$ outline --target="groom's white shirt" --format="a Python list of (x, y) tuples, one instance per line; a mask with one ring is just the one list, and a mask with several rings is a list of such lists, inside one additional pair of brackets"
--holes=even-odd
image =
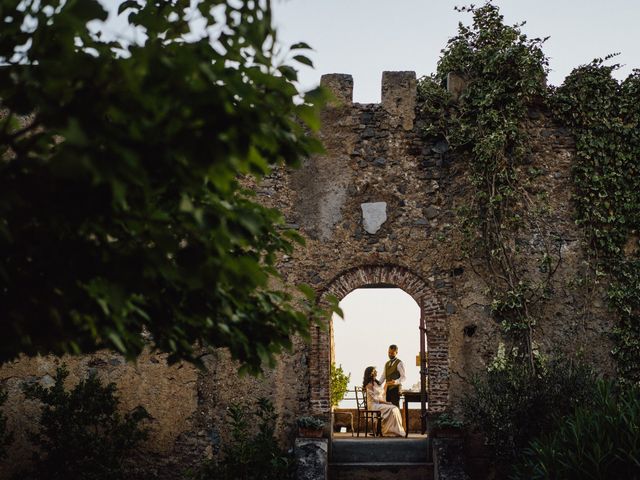
[[(405, 383), (406, 379), (405, 372), (405, 368), (403, 362), (396, 357), (398, 373), (400, 374), (399, 380), (398, 378), (396, 383), (400, 384), (400, 387)], [(384, 366), (386, 366), (386, 361), (382, 369), (381, 368), (382, 372), (378, 380), (381, 385), (385, 380), (386, 382), (385, 373), (386, 370)]]

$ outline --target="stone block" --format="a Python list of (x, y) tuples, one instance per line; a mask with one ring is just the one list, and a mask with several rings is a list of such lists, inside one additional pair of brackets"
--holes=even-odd
[(386, 208), (387, 206), (386, 202), (374, 202), (370, 203), (362, 203), (361, 205), (363, 220), (363, 226), (366, 232), (370, 234), (374, 234), (378, 232), (383, 223), (387, 220)]
[(434, 467), (434, 478), (437, 480), (469, 480), (469, 476), (465, 473), (464, 452), (464, 444), (462, 438), (434, 438), (433, 443)]
[(447, 74), (447, 90), (452, 96), (455, 100), (459, 99), (466, 85), (464, 78), (456, 73), (451, 72)]
[(326, 480), (328, 469), (328, 439), (297, 438), (295, 442), (296, 476), (296, 480)]
[(417, 84), (415, 72), (411, 71), (385, 71), (382, 76), (381, 95), (382, 105), (385, 111), (393, 117), (397, 117), (404, 130), (412, 130), (414, 121), (417, 93)]
[(351, 75), (334, 73), (335, 74), (326, 74), (321, 76), (321, 85), (329, 90), (333, 96), (333, 100), (329, 102), (330, 106), (336, 106), (351, 105), (353, 101), (353, 78)]

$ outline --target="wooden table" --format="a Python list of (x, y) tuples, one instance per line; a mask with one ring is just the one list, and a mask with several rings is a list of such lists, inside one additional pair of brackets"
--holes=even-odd
[[(421, 403), (422, 398), (421, 396), (421, 392), (411, 391), (404, 391), (401, 395), (404, 400), (403, 405), (405, 421), (406, 433), (405, 437), (408, 437), (409, 429), (409, 411), (408, 404), (411, 402), (417, 403)], [(421, 434), (425, 435), (426, 429), (426, 417), (423, 417), (421, 424)], [(425, 392), (424, 397), (426, 403), (427, 399), (427, 395)], [(426, 415), (426, 412), (421, 412), (425, 415)]]

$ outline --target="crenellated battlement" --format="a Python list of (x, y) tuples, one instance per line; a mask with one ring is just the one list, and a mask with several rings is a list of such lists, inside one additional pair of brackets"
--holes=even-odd
[[(381, 88), (381, 106), (389, 115), (392, 122), (402, 126), (406, 130), (412, 130), (414, 121), (417, 92), (417, 82), (416, 73), (412, 71), (386, 71), (382, 73)], [(334, 74), (326, 74), (321, 77), (321, 85), (328, 89), (332, 93), (334, 98), (329, 108), (343, 107), (353, 105), (353, 78), (350, 74)]]
[(329, 105), (334, 107), (341, 106), (352, 105), (353, 101), (353, 75), (337, 73), (325, 74), (321, 76), (321, 85), (330, 91), (334, 97)]

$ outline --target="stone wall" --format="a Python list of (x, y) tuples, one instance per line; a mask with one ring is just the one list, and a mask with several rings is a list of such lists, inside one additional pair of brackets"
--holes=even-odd
[(146, 446), (149, 457), (161, 458), (175, 447), (176, 440), (194, 425), (193, 418), (198, 406), (197, 385), (198, 377), (196, 369), (190, 365), (181, 363), (170, 367), (166, 364), (165, 357), (145, 351), (134, 364), (126, 362), (120, 355), (107, 351), (102, 351), (93, 355), (77, 357), (44, 357), (22, 358), (17, 361), (3, 364), (0, 370), (0, 385), (10, 393), (4, 408), (8, 421), (8, 429), (14, 433), (15, 439), (4, 462), (0, 462), (0, 479), (8, 478), (27, 464), (31, 454), (28, 433), (34, 429), (34, 421), (39, 414), (40, 408), (36, 402), (24, 399), (22, 385), (37, 382), (46, 387), (53, 385), (57, 367), (65, 364), (69, 372), (66, 386), (71, 387), (92, 372), (96, 372), (104, 382), (114, 382), (117, 386), (123, 412), (132, 411), (137, 405), (143, 405), (151, 416), (150, 429), (150, 439)]
[[(432, 410), (455, 409), (472, 373), (482, 370), (496, 352), (501, 338), (499, 326), (491, 317), (483, 280), (481, 259), (466, 259), (461, 250), (462, 238), (457, 225), (456, 209), (469, 204), (471, 191), (464, 162), (454, 156), (444, 142), (425, 143), (420, 136), (420, 124), (416, 114), (416, 81), (414, 72), (384, 72), (382, 79), (382, 104), (353, 104), (352, 97), (353, 80), (347, 75), (324, 75), (322, 83), (334, 92), (334, 102), (322, 113), (323, 127), (320, 135), (327, 153), (310, 158), (296, 171), (277, 170), (255, 188), (262, 203), (282, 209), (290, 227), (298, 230), (308, 241), (292, 255), (282, 257), (279, 268), (288, 284), (310, 283), (321, 295), (331, 293), (340, 298), (359, 286), (384, 284), (405, 289), (421, 307), (427, 337)], [(328, 367), (333, 354), (330, 319), (326, 328), (315, 327), (310, 344), (294, 338), (294, 351), (281, 357), (278, 367), (259, 378), (237, 377), (237, 366), (223, 350), (201, 353), (207, 370), (199, 371), (184, 363), (168, 367), (163, 356), (147, 352), (134, 364), (126, 364), (119, 356), (107, 351), (85, 357), (24, 359), (0, 366), (0, 385), (8, 389), (10, 426), (18, 436), (0, 473), (3, 480), (28, 459), (25, 436), (38, 407), (22, 400), (21, 385), (25, 382), (51, 383), (56, 364), (68, 363), (73, 383), (95, 368), (103, 379), (117, 383), (125, 411), (141, 403), (153, 414), (153, 435), (135, 463), (147, 478), (179, 478), (181, 471), (215, 453), (228, 434), (224, 420), (227, 408), (233, 401), (249, 402), (260, 396), (270, 396), (280, 415), (279, 434), (284, 444), (293, 445), (293, 421), (303, 413), (328, 414)], [(533, 202), (556, 237), (562, 259), (549, 293), (551, 299), (541, 306), (541, 320), (536, 330), (536, 340), (543, 351), (580, 352), (600, 370), (612, 373), (609, 333), (614, 320), (607, 314), (599, 292), (586, 292), (578, 284), (586, 269), (582, 235), (573, 222), (570, 171), (576, 154), (570, 134), (554, 124), (544, 110), (533, 108), (526, 123), (532, 139), (531, 161), (521, 169)], [(531, 252), (531, 272), (537, 268), (534, 257), (541, 247), (536, 232), (520, 231), (511, 239), (524, 253)]]
[[(421, 307), (423, 319), (430, 314), (421, 294), (414, 294), (401, 276), (393, 281), (393, 271), (402, 271), (424, 283), (420, 288), (432, 300), (434, 318), (426, 318), (432, 408), (455, 408), (471, 374), (484, 368), (496, 352), (501, 339), (500, 328), (490, 314), (490, 301), (485, 294), (482, 259), (466, 259), (461, 248), (463, 242), (455, 210), (470, 204), (471, 189), (466, 165), (442, 142), (424, 143), (416, 113), (416, 81), (414, 72), (383, 72), (381, 104), (352, 104), (352, 78), (344, 74), (323, 75), (322, 83), (334, 92), (335, 101), (323, 114), (322, 138), (327, 154), (309, 159), (302, 168), (287, 174), (280, 172), (265, 181), (264, 201), (283, 210), (290, 225), (298, 228), (308, 242), (293, 258), (283, 261), (281, 268), (289, 283), (303, 282), (342, 298), (355, 287), (376, 284), (368, 269), (374, 265), (385, 276), (384, 283), (406, 289)], [(550, 300), (540, 305), (540, 320), (535, 340), (544, 352), (581, 353), (601, 371), (612, 373), (609, 336), (613, 320), (602, 305), (600, 292), (588, 292), (578, 286), (587, 268), (582, 234), (573, 221), (571, 170), (575, 156), (574, 141), (567, 131), (554, 124), (543, 108), (532, 107), (525, 125), (531, 137), (531, 155), (520, 171), (530, 203), (520, 208), (537, 208), (544, 231), (554, 237), (561, 260), (549, 292)], [(316, 330), (310, 350), (311, 408), (317, 414), (327, 409), (328, 393), (327, 366), (330, 356), (329, 328)], [(537, 261), (541, 250), (540, 232), (523, 229), (510, 238), (531, 261), (524, 268), (539, 276)], [(347, 287), (338, 285), (348, 276)], [(453, 89), (463, 88), (452, 80)]]

